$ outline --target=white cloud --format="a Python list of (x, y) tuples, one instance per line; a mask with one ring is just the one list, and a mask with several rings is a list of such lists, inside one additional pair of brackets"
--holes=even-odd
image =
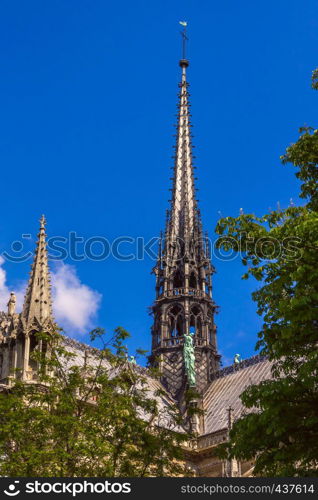
[(6, 305), (8, 301), (9, 295), (9, 290), (6, 284), (6, 273), (2, 266), (3, 266), (4, 260), (0, 255), (0, 309), (1, 311), (6, 310)]
[(17, 310), (21, 310), (23, 303), (26, 283), (20, 283), (14, 290), (8, 287), (7, 281), (7, 277), (6, 272), (3, 266), (4, 262), (5, 262), (2, 256), (0, 256), (0, 311), (7, 311), (7, 305), (11, 291), (15, 292), (17, 300)]
[(91, 326), (101, 303), (101, 294), (81, 282), (76, 272), (76, 268), (70, 265), (61, 263), (54, 272), (51, 273), (52, 277), (52, 286), (53, 306), (55, 318), (58, 324), (63, 327), (66, 333), (81, 334), (86, 333)]
[[(77, 274), (75, 267), (70, 265), (61, 263), (51, 274), (52, 282), (52, 292), (54, 316), (57, 323), (64, 329), (67, 334), (80, 335), (88, 332), (93, 325), (93, 322), (101, 303), (101, 294), (81, 282)], [(22, 283), (13, 289), (9, 288), (7, 281), (7, 276), (6, 271), (3, 266), (4, 260), (0, 255), (0, 311), (6, 311), (10, 292), (14, 291), (17, 297), (17, 312), (21, 311), (26, 287), (26, 283)]]

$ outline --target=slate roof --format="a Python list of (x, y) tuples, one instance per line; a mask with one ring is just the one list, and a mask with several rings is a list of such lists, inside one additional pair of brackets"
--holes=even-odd
[[(171, 416), (171, 410), (176, 404), (176, 402), (167, 391), (158, 379), (154, 378), (150, 373), (148, 369), (137, 364), (129, 363), (129, 367), (140, 374), (144, 380), (144, 384), (138, 383), (139, 387), (145, 389), (147, 398), (156, 400), (158, 406), (159, 414), (156, 420), (157, 425), (180, 432), (184, 432), (184, 429), (176, 425)], [(99, 363), (98, 353), (99, 349), (93, 347), (63, 335), (62, 340), (66, 351), (74, 355), (66, 361), (63, 358), (63, 364), (65, 368), (73, 366), (83, 366), (86, 364), (92, 367), (97, 367)], [(112, 376), (112, 372), (116, 372), (108, 361), (104, 359), (103, 366), (107, 369), (110, 376)], [(151, 419), (151, 415), (144, 413), (140, 416), (146, 420)]]
[(228, 417), (227, 408), (232, 407), (234, 419), (240, 416), (244, 408), (239, 397), (246, 387), (271, 378), (271, 369), (272, 363), (265, 358), (260, 356), (255, 356), (244, 361), (238, 366), (233, 365), (225, 368), (216, 373), (215, 378), (210, 384), (203, 395), (203, 408), (205, 411), (204, 434), (216, 432), (227, 428), (228, 422)]
[[(203, 395), (203, 408), (205, 412), (204, 423), (204, 430), (203, 434), (208, 434), (227, 429), (228, 421), (228, 414), (226, 410), (230, 405), (233, 409), (233, 415), (234, 419), (240, 416), (244, 408), (239, 396), (247, 386), (257, 384), (261, 381), (271, 378), (271, 369), (272, 363), (260, 355), (256, 355), (243, 361), (237, 365), (230, 365), (220, 370), (214, 374), (214, 379), (207, 388)], [(160, 382), (150, 374), (148, 369), (136, 364), (129, 364), (130, 368), (137, 371), (145, 378), (145, 385), (147, 392), (147, 396), (152, 399), (156, 399), (161, 416), (159, 425), (168, 428), (174, 427), (170, 415), (170, 408), (176, 404), (175, 401)], [(84, 365), (86, 357), (86, 363), (92, 366), (96, 366), (98, 362), (98, 349), (65, 336), (63, 336), (63, 342), (67, 350), (73, 353), (74, 357), (69, 361), (70, 365)], [(151, 416), (145, 414), (141, 416), (147, 421)], [(105, 359), (105, 363), (110, 370), (114, 369)], [(178, 427), (173, 429), (182, 432), (182, 428)], [(162, 393), (157, 394), (158, 390)]]
[[(204, 428), (201, 435), (216, 433), (227, 429), (227, 421), (228, 415), (226, 410), (230, 405), (234, 410), (233, 415), (234, 419), (240, 416), (244, 408), (239, 397), (246, 387), (271, 378), (271, 369), (272, 363), (265, 358), (258, 355), (245, 360), (238, 365), (231, 365), (220, 370), (214, 374), (214, 379), (208, 386), (203, 394)], [(135, 364), (129, 363), (130, 368), (139, 372), (145, 379), (145, 385), (149, 398), (157, 400), (159, 409), (161, 414), (160, 425), (164, 427), (170, 428), (174, 425), (170, 415), (171, 408), (175, 406), (176, 402), (163, 386), (160, 381), (153, 377), (148, 369)], [(77, 341), (66, 336), (62, 336), (66, 350), (73, 353), (74, 357), (63, 363), (65, 367), (74, 365), (81, 366), (87, 365), (95, 366), (99, 363), (98, 356), (99, 349)], [(0, 332), (7, 336), (7, 315), (0, 312)], [(112, 372), (113, 367), (105, 360), (103, 364)], [(143, 414), (142, 418), (148, 419), (152, 416)], [(183, 432), (182, 427), (174, 429)]]

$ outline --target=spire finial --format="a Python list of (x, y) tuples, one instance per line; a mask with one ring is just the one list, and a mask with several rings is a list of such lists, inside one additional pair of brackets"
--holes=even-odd
[(43, 213), (40, 219), (40, 229), (45, 229), (46, 221), (45, 215)]
[(188, 41), (187, 32), (187, 22), (185, 21), (179, 21), (179, 24), (184, 28), (181, 32), (182, 40), (182, 58), (179, 62), (179, 64), (182, 68), (183, 72), (184, 77), (185, 75), (185, 71), (189, 64), (189, 62), (186, 57), (186, 42)]
[(181, 32), (182, 40), (182, 59), (185, 60), (186, 58), (186, 42), (188, 39), (186, 31), (187, 26), (187, 22), (185, 21), (179, 21), (179, 23), (182, 27), (183, 25), (183, 31)]

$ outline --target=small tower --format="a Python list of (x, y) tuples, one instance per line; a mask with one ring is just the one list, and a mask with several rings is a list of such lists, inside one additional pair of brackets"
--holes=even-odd
[[(220, 357), (217, 352), (216, 337), (216, 328), (214, 322), (215, 305), (212, 298), (212, 274), (214, 270), (210, 260), (210, 253), (207, 237), (203, 235), (201, 218), (195, 193), (193, 157), (192, 150), (188, 84), (186, 74), (189, 62), (185, 57), (185, 47), (179, 64), (182, 70), (178, 108), (178, 115), (171, 206), (167, 213), (165, 235), (160, 240), (158, 259), (154, 271), (156, 278), (156, 299), (152, 308), (154, 319), (152, 330), (152, 363), (159, 364), (163, 383), (175, 398), (180, 401), (187, 387), (193, 386), (201, 393), (210, 380), (211, 374), (218, 369)], [(190, 380), (185, 367), (183, 349), (185, 334), (192, 334), (195, 358), (195, 384)]]
[(29, 281), (26, 292), (22, 312), (22, 317), (27, 327), (31, 327), (35, 322), (43, 328), (48, 324), (53, 323), (52, 306), (50, 279), (48, 264), (48, 260), (46, 242), (46, 235), (45, 231), (46, 221), (43, 214), (40, 220), (40, 226), (34, 260), (31, 269)]
[(42, 340), (38, 340), (36, 333), (49, 333), (54, 331), (54, 322), (52, 308), (50, 277), (48, 262), (47, 248), (45, 227), (47, 222), (43, 214), (40, 220), (40, 226), (34, 259), (31, 269), (29, 281), (26, 292), (21, 315), (21, 321), (22, 327), (20, 332), (17, 337), (17, 367), (21, 369), (23, 380), (29, 380), (36, 379), (38, 366), (36, 361), (30, 356), (35, 349), (42, 352), (46, 352), (46, 345), (43, 344)]
[(40, 221), (40, 226), (34, 259), (31, 269), (30, 276), (21, 313), (15, 313), (16, 298), (14, 292), (10, 294), (7, 313), (0, 313), (0, 338), (2, 342), (0, 350), (0, 383), (10, 385), (12, 378), (19, 378), (26, 381), (37, 381), (38, 371), (38, 362), (32, 354), (35, 350), (44, 354), (49, 351), (45, 341), (38, 338), (37, 333), (54, 333), (55, 325), (52, 310), (52, 303), (50, 289), (50, 280), (46, 242), (45, 226), (46, 222), (43, 215)]

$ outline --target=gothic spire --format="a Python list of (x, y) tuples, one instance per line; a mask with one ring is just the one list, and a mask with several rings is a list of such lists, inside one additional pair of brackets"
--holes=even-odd
[[(189, 101), (187, 73), (189, 62), (186, 58), (185, 47), (187, 36), (183, 29), (183, 53), (179, 64), (181, 68), (181, 77), (178, 107), (178, 116), (171, 206), (167, 213), (165, 237), (164, 242), (160, 241), (157, 264), (154, 269), (156, 276), (156, 299), (152, 307), (154, 322), (152, 329), (152, 349), (151, 362), (158, 366), (162, 374), (162, 382), (183, 407), (186, 388), (192, 386), (195, 378), (195, 387), (198, 392), (202, 392), (211, 379), (213, 373), (218, 369), (220, 357), (217, 352), (216, 337), (216, 327), (214, 323), (214, 315), (216, 307), (212, 298), (212, 280), (213, 268), (208, 251), (207, 237), (203, 236), (201, 218), (195, 194)], [(185, 368), (186, 363), (183, 350), (184, 343), (190, 332), (193, 344), (194, 366), (195, 377), (189, 380), (189, 374)], [(187, 23), (183, 21), (181, 25), (186, 28)]]
[[(189, 64), (188, 59), (182, 58), (179, 63), (182, 70), (181, 81), (179, 84), (180, 89), (178, 107), (178, 117), (174, 163), (174, 172), (172, 193), (171, 206), (168, 223), (168, 237), (171, 242), (178, 238), (182, 240), (193, 237), (196, 231), (200, 231), (199, 216), (195, 194), (193, 157), (192, 150), (189, 95), (186, 71)], [(185, 56), (185, 34), (183, 31), (183, 58)]]
[(45, 230), (46, 220), (43, 214), (40, 220), (40, 226), (34, 259), (31, 269), (30, 276), (25, 296), (22, 313), (22, 317), (26, 321), (27, 325), (31, 325), (34, 320), (40, 325), (43, 326), (49, 322), (53, 323), (50, 277), (47, 252), (46, 235)]

